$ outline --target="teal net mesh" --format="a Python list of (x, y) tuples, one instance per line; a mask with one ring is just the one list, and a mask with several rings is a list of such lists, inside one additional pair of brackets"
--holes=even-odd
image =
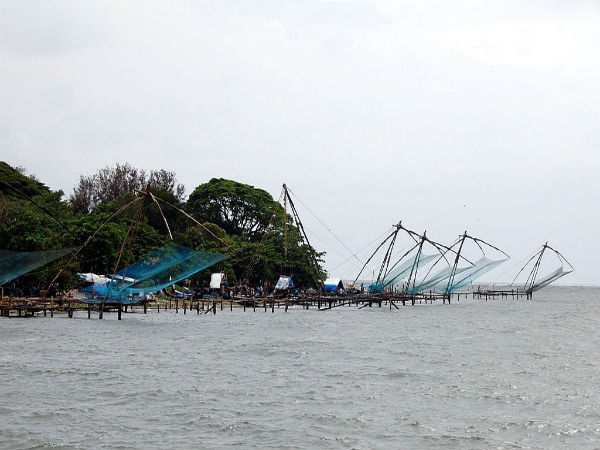
[(72, 249), (60, 249), (58, 250), (28, 252), (18, 252), (6, 250), (0, 250), (0, 286), (20, 276), (30, 272), (55, 260), (73, 251)]
[(483, 257), (477, 261), (471, 266), (467, 267), (466, 270), (456, 274), (451, 285), (440, 286), (440, 291), (444, 291), (448, 294), (452, 293), (472, 283), (486, 273), (490, 271), (502, 263), (506, 261), (506, 259), (498, 260), (491, 260), (485, 257)]
[(80, 290), (81, 300), (86, 303), (114, 303), (129, 304), (136, 303), (146, 298), (146, 294), (154, 293), (183, 280), (225, 259), (225, 255), (195, 251), (173, 243), (169, 243), (128, 267), (109, 277), (108, 281), (97, 283)]

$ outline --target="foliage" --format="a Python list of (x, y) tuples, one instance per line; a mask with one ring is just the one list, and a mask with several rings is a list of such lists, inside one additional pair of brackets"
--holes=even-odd
[(258, 239), (267, 228), (274, 214), (281, 218), (283, 214), (283, 209), (279, 203), (275, 202), (269, 193), (261, 189), (245, 184), (230, 180), (213, 178), (207, 183), (199, 185), (191, 194), (186, 205), (187, 211), (200, 221), (213, 223), (224, 229), (227, 234), (242, 236), (252, 241)]
[[(306, 246), (281, 205), (264, 190), (230, 180), (214, 179), (197, 187), (187, 202), (183, 201), (183, 186), (176, 183), (175, 173), (162, 170), (145, 173), (126, 164), (103, 169), (91, 177), (82, 176), (70, 199), (66, 202), (61, 191), (54, 192), (43, 184), (0, 161), (0, 179), (16, 187), (69, 227), (70, 233), (29, 200), (0, 184), (0, 248), (18, 251), (34, 251), (64, 248), (78, 248), (95, 232), (94, 237), (77, 255), (51, 288), (55, 293), (82, 285), (75, 272), (112, 273), (138, 260), (169, 241), (169, 229), (177, 243), (199, 251), (227, 254), (228, 258), (213, 267), (194, 276), (191, 281), (194, 286), (207, 285), (212, 271), (224, 271), (231, 285), (246, 277), (251, 284), (275, 283), (280, 274), (292, 275), (298, 286), (314, 286), (314, 277), (324, 279), (324, 273), (320, 267), (315, 271), (309, 262), (311, 257), (320, 262), (323, 255)], [(15, 280), (11, 285), (23, 292), (44, 290), (70, 257), (65, 257)], [(150, 182), (152, 194), (172, 205), (161, 202), (161, 209), (149, 198), (142, 199), (111, 220), (107, 221), (116, 211), (139, 196), (135, 191), (146, 187)], [(198, 226), (176, 209), (185, 209), (204, 225)]]
[(183, 200), (185, 189), (183, 185), (177, 183), (175, 173), (164, 169), (150, 171), (148, 176), (145, 171), (133, 167), (127, 163), (122, 165), (118, 164), (114, 167), (106, 167), (99, 170), (96, 174), (89, 176), (81, 175), (79, 181), (72, 194), (69, 201), (74, 211), (89, 214), (95, 206), (105, 204), (115, 200), (127, 193), (135, 193), (146, 188), (147, 186), (170, 193), (179, 202)]
[[(51, 192), (49, 188), (35, 178), (35, 176), (26, 176), (24, 168), (20, 167), (14, 168), (5, 162), (0, 160), (0, 180), (14, 187), (30, 197), (46, 194)], [(5, 197), (22, 199), (23, 197), (9, 187), (2, 183), (0, 183), (0, 196)]]

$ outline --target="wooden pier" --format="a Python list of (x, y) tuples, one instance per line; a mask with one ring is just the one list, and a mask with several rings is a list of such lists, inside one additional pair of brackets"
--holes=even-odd
[(413, 295), (391, 292), (372, 294), (362, 293), (324, 296), (320, 295), (293, 296), (284, 298), (264, 297), (237, 297), (226, 299), (219, 297), (189, 298), (158, 298), (133, 304), (106, 303), (86, 304), (72, 298), (37, 298), (5, 297), (0, 300), (0, 317), (19, 317), (48, 316), (52, 317), (56, 314), (65, 314), (72, 319), (75, 312), (86, 312), (88, 318), (96, 317), (102, 319), (105, 313), (116, 312), (118, 319), (122, 320), (122, 314), (135, 311), (145, 313), (154, 308), (158, 314), (163, 310), (173, 310), (177, 313), (215, 314), (219, 311), (236, 308), (243, 310), (273, 312), (277, 309), (283, 309), (287, 312), (289, 308), (315, 309), (319, 311), (326, 311), (341, 307), (354, 307), (359, 309), (375, 307), (386, 307), (390, 309), (421, 304), (431, 304), (435, 302), (448, 303), (468, 298), (470, 294), (473, 299), (520, 298), (531, 299), (531, 295), (523, 291), (478, 290), (471, 292), (454, 293), (450, 295), (444, 295), (431, 292)]
[(487, 299), (502, 298), (523, 298), (531, 300), (532, 296), (532, 292), (527, 290), (517, 289), (483, 289), (485, 290), (479, 289), (472, 293), (473, 298), (482, 299), (489, 300)]

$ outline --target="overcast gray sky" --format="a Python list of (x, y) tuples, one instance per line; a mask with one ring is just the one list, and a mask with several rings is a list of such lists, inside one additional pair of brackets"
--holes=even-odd
[[(600, 283), (598, 256), (600, 145), (600, 2), (529, 1), (263, 0), (105, 2), (4, 0), (0, 2), (0, 158), (11, 164), (24, 166), (52, 187), (70, 193), (80, 174), (90, 174), (107, 165), (126, 161), (139, 168), (175, 170), (188, 191), (213, 177), (225, 177), (262, 187), (277, 197), (284, 181), (351, 250), (362, 248), (399, 220), (441, 242), (450, 242), (465, 229), (503, 248), (513, 259), (488, 277), (502, 274), (548, 240), (570, 260), (577, 271), (562, 280), (566, 283)], [(336, 275), (351, 277), (358, 271), (351, 262), (339, 265), (350, 254), (299, 204), (315, 248), (328, 251), (327, 266)]]

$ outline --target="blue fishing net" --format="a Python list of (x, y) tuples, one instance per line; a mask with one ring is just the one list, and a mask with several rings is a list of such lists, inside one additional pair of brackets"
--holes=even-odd
[(73, 251), (73, 249), (60, 249), (58, 250), (26, 252), (18, 252), (6, 250), (0, 250), (0, 286), (22, 275), (30, 272), (63, 256)]
[(86, 303), (114, 303), (129, 304), (136, 303), (145, 298), (147, 294), (154, 293), (183, 280), (225, 259), (226, 255), (194, 251), (174, 243), (169, 243), (130, 266), (109, 277), (106, 281), (95, 283), (79, 291), (84, 297), (80, 300)]

